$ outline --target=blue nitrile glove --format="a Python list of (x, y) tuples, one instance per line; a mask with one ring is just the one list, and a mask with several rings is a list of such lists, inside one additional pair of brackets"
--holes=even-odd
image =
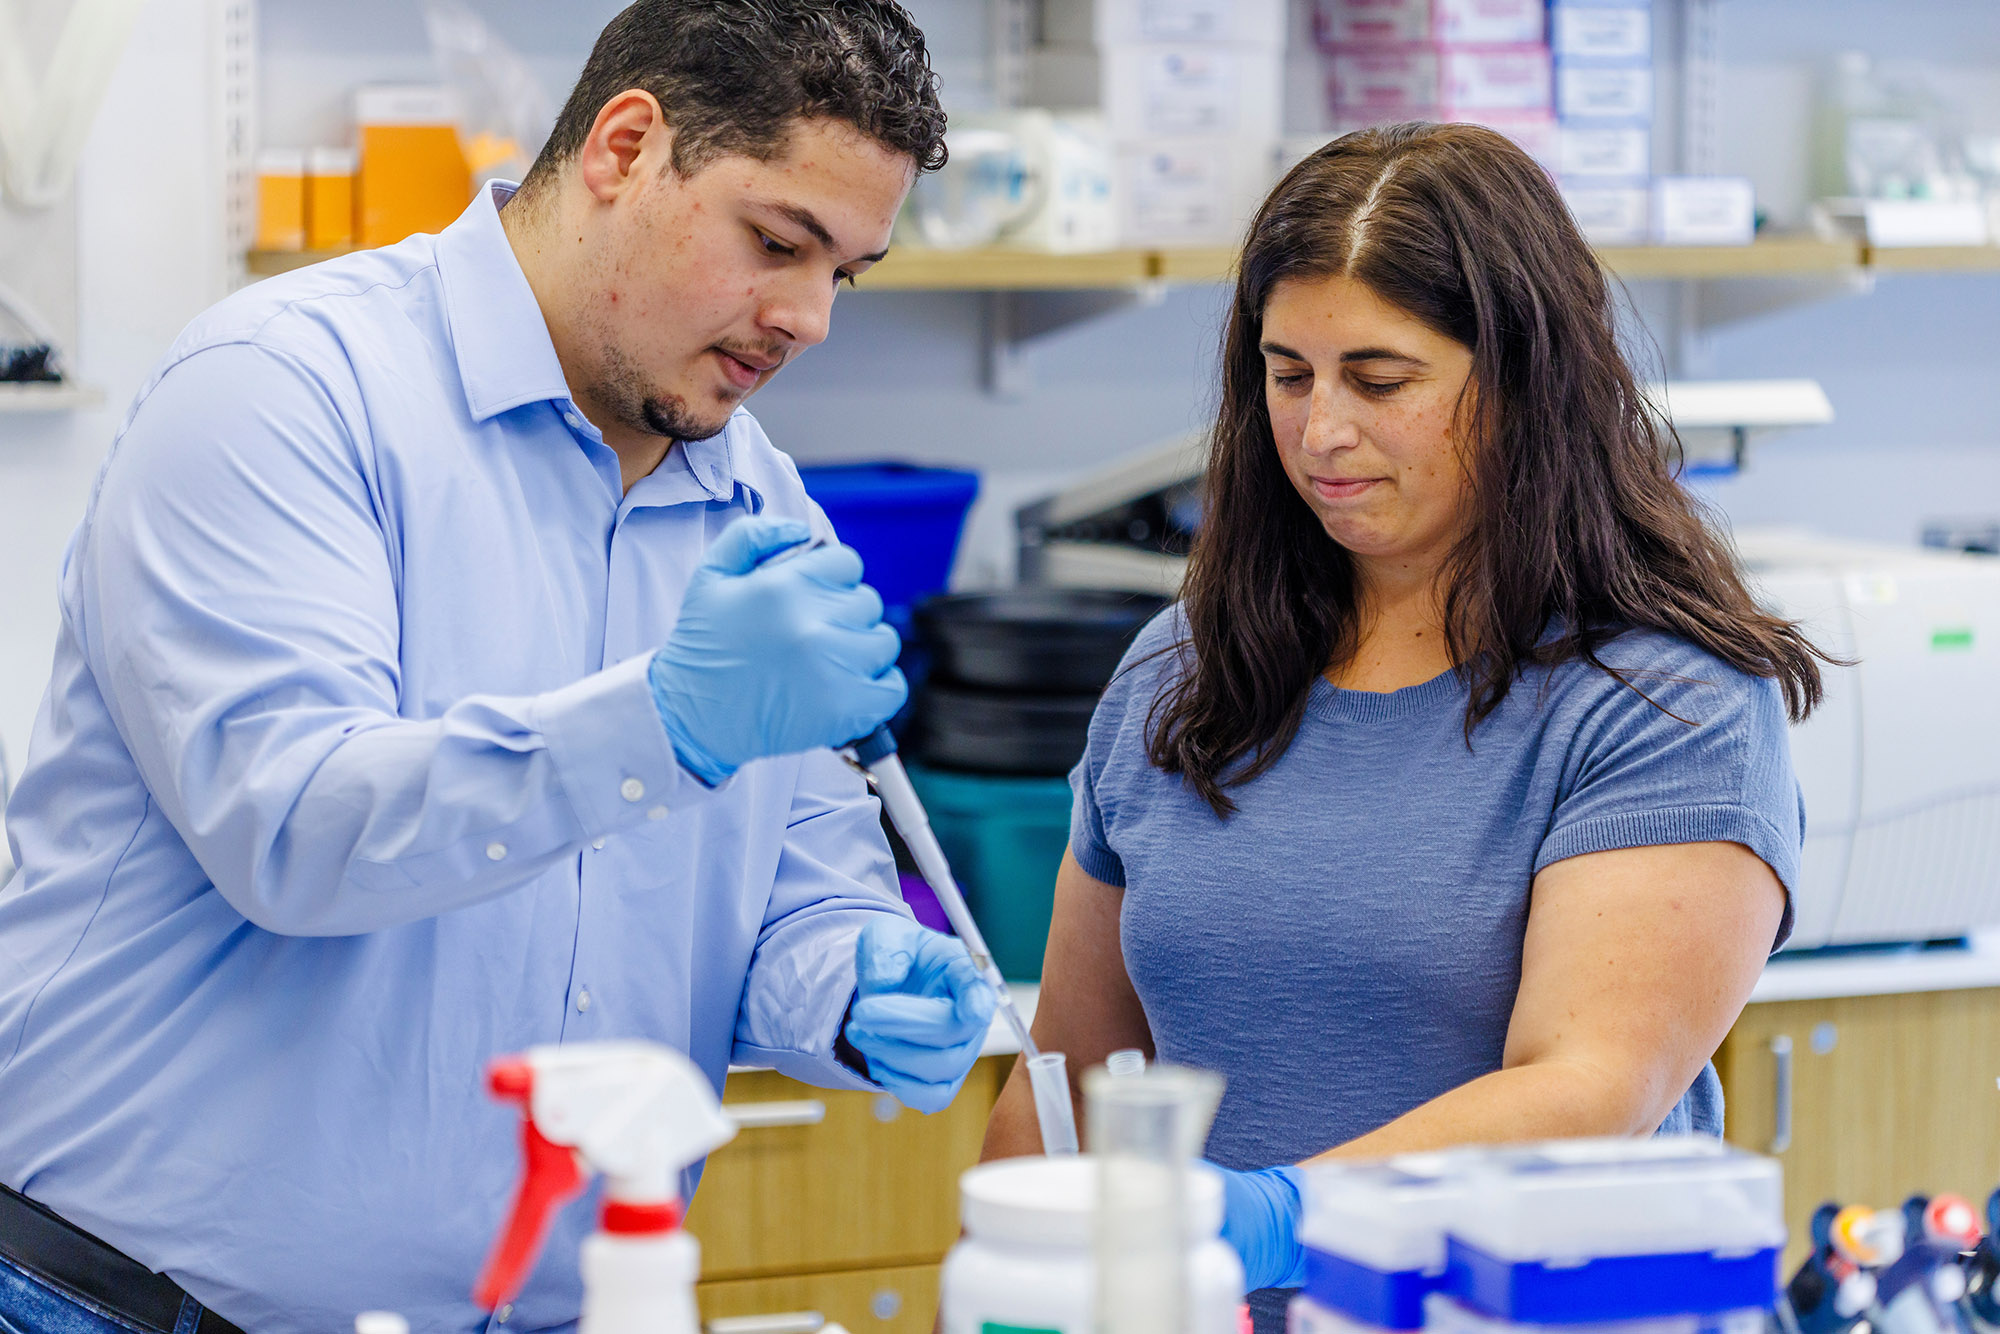
[(1298, 1288), (1305, 1283), (1305, 1253), (1296, 1236), (1302, 1209), (1303, 1172), (1295, 1166), (1281, 1166), (1255, 1171), (1237, 1171), (1217, 1167), (1223, 1177), (1225, 1212), (1222, 1236), (1238, 1251), (1246, 1271), (1246, 1292), (1266, 1288)]
[(865, 925), (856, 944), (857, 991), (844, 1032), (848, 1043), (866, 1059), (868, 1076), (914, 1110), (930, 1114), (949, 1105), (980, 1053), (998, 1001), (991, 987), (979, 974), (962, 942), (901, 917), (881, 914)]
[(877, 592), (861, 583), (862, 563), (856, 552), (845, 546), (825, 546), (776, 563), (769, 558), (810, 541), (812, 531), (800, 520), (744, 516), (725, 527), (692, 577), (675, 627), (650, 664), (649, 680), (656, 705), (681, 764), (712, 787), (751, 759), (842, 745), (873, 730), (900, 709), (908, 694), (905, 679), (894, 665), (901, 646), (896, 631), (881, 622), (883, 605)]

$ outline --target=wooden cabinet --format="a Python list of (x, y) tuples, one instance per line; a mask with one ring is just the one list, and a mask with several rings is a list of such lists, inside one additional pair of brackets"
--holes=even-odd
[[(1912, 1193), (1959, 1192), (1981, 1209), (2000, 1178), (2000, 988), (1973, 989), (1754, 1004), (1747, 1008), (1715, 1058), (1727, 1099), (1727, 1137), (1744, 1148), (1776, 1156), (1784, 1168), (1786, 1217), (1792, 1240), (1786, 1258), (1787, 1272), (1803, 1257), (1811, 1212), (1824, 1200), (1892, 1207)], [(1786, 1062), (1789, 1066), (1789, 1143), (1783, 1136)]]
[(737, 1072), (728, 1079), (723, 1104), (742, 1126), (736, 1138), (710, 1157), (686, 1224), (702, 1246), (701, 1310), (706, 1321), (765, 1315), (774, 1319), (754, 1327), (772, 1332), (814, 1328), (811, 1313), (844, 1324), (854, 1334), (928, 1334), (936, 1312), (938, 1264), (959, 1235), (957, 1177), (977, 1161), (989, 1113), (1014, 1059), (1010, 1056), (979, 1060), (952, 1106), (930, 1117), (910, 1111), (886, 1095), (812, 1088), (769, 1071)]

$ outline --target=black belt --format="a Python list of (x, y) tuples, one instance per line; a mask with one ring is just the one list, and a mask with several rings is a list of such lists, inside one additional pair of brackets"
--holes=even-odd
[[(172, 1279), (152, 1271), (34, 1201), (0, 1184), (0, 1255), (31, 1274), (156, 1334), (174, 1334), (187, 1294)], [(243, 1334), (237, 1327), (204, 1307), (195, 1334)]]

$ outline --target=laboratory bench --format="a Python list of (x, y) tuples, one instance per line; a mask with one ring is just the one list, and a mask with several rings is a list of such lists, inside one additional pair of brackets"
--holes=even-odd
[[(1824, 1199), (1893, 1206), (1910, 1193), (1954, 1191), (1980, 1203), (2000, 1177), (2000, 935), (1975, 938), (1969, 947), (1778, 957), (1767, 966), (1743, 1015), (1714, 1058), (1725, 1088), (1729, 1140), (1782, 1162), (1790, 1234), (1804, 1238), (1811, 1211)], [(703, 1244), (701, 1309), (714, 1334), (785, 1334), (836, 1319), (856, 1334), (927, 1334), (933, 1324), (940, 1262), (957, 1237), (957, 1177), (977, 1160), (986, 1120), (1019, 1048), (997, 1019), (978, 1062), (953, 1106), (930, 1117), (910, 1112), (885, 1095), (811, 1088), (765, 1070), (732, 1069), (723, 1101), (743, 1130), (712, 1157), (687, 1225)], [(1039, 989), (1018, 983), (1010, 990), (1030, 1022)], [(1787, 1254), (1788, 1270), (1802, 1251), (1796, 1239)]]

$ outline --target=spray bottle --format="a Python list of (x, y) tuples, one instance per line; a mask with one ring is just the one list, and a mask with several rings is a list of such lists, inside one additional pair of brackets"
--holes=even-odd
[(515, 1295), (532, 1267), (557, 1208), (581, 1191), (594, 1172), (606, 1177), (599, 1229), (584, 1241), (582, 1255), (583, 1301), (579, 1334), (700, 1334), (693, 1289), (699, 1268), (699, 1244), (681, 1229), (680, 1171), (733, 1137), (736, 1126), (724, 1117), (707, 1078), (682, 1054), (651, 1042), (623, 1041), (536, 1047), (492, 1062), (487, 1079), (495, 1097), (523, 1107), (524, 1170), (510, 1212), (473, 1292), (475, 1302), (491, 1311)]

